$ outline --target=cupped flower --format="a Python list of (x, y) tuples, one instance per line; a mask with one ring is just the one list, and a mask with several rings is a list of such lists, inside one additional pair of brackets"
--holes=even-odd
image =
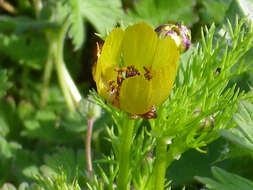
[(180, 51), (172, 37), (170, 36), (159, 37), (158, 35), (150, 26), (143, 22), (127, 27), (125, 31), (120, 28), (116, 28), (110, 33), (106, 39), (101, 52), (99, 54), (97, 62), (93, 68), (93, 76), (96, 83), (99, 95), (108, 100), (111, 104), (133, 116), (139, 116), (145, 118), (151, 118), (156, 117), (155, 111), (155, 107), (161, 105), (168, 97), (172, 88), (176, 74)]

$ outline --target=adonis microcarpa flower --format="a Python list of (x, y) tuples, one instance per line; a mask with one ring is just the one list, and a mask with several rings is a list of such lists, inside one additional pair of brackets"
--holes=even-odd
[[(107, 37), (103, 46), (102, 50), (98, 49), (98, 59), (93, 68), (93, 76), (97, 86), (98, 93), (114, 106), (128, 113), (134, 117), (141, 117), (147, 119), (156, 117), (155, 108), (163, 103), (168, 97), (171, 91), (176, 75), (179, 57), (181, 50), (180, 45), (170, 34), (174, 31), (168, 32), (172, 27), (168, 28), (167, 25), (162, 25), (156, 32), (147, 24), (143, 22), (128, 27), (124, 30), (120, 28), (115, 28)], [(183, 37), (178, 32), (179, 38)], [(160, 31), (166, 31), (167, 35), (163, 32)], [(184, 43), (182, 39), (180, 43)]]

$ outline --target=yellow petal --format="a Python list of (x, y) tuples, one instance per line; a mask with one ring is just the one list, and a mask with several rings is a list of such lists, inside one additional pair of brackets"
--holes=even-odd
[(102, 78), (98, 78), (100, 79), (96, 80), (96, 82), (98, 93), (100, 96), (108, 100), (109, 98), (108, 87), (106, 81), (103, 81)]
[(103, 98), (109, 99), (110, 95), (108, 91), (108, 84), (107, 84), (109, 80), (113, 80), (116, 78), (117, 74), (118, 73), (113, 70), (117, 67), (119, 67), (121, 50), (122, 48), (122, 43), (124, 35), (124, 31), (120, 28), (116, 28), (110, 33), (106, 39), (102, 49), (101, 55), (98, 58), (98, 60), (95, 66), (93, 74), (97, 86), (98, 92)]
[[(99, 94), (115, 106), (126, 112), (133, 114), (144, 114), (151, 110), (153, 105), (160, 106), (168, 97), (172, 88), (176, 75), (179, 56), (179, 52), (174, 41), (169, 37), (161, 39), (158, 39), (157, 35), (150, 26), (144, 23), (140, 23), (135, 25), (128, 27), (125, 32), (119, 28), (113, 30), (107, 38), (104, 44), (101, 54), (98, 59), (97, 64), (94, 70), (94, 78), (96, 82)], [(129, 78), (125, 78), (120, 87), (115, 88), (120, 91), (108, 91), (108, 81), (113, 79), (116, 83), (118, 73), (114, 69), (120, 66), (121, 53), (123, 55), (124, 65), (122, 66), (127, 66), (132, 65), (139, 70), (140, 74)], [(119, 92), (119, 97), (117, 97), (117, 92)], [(146, 66), (146, 70), (142, 68)]]
[(151, 91), (152, 97), (151, 95), (150, 101), (152, 105), (159, 106), (164, 103), (169, 96), (170, 93), (175, 79), (176, 74), (176, 69), (172, 68), (174, 67), (168, 67), (167, 65), (162, 67), (160, 68), (162, 69), (156, 70), (152, 73), (152, 79), (150, 80), (152, 87), (152, 93)]
[(169, 37), (163, 39), (159, 39), (159, 40), (156, 53), (152, 67), (151, 72), (152, 78), (150, 81), (152, 84), (152, 96), (150, 100), (153, 105), (160, 106), (168, 97), (173, 86), (173, 85), (177, 71), (177, 67), (179, 58), (179, 52), (174, 41)]
[(150, 93), (151, 89), (150, 82), (146, 80), (143, 76), (133, 76), (135, 77), (128, 78), (124, 80), (120, 89), (120, 98), (119, 96), (120, 108), (124, 111), (133, 114), (143, 114), (149, 111), (153, 107), (150, 103)]
[(169, 65), (175, 68), (176, 70), (179, 57), (179, 51), (176, 45), (175, 41), (168, 36), (169, 37), (159, 39), (158, 42), (156, 51), (153, 62), (152, 67), (152, 69), (159, 69), (165, 65)]
[(153, 29), (150, 26), (143, 22), (130, 26), (125, 30), (125, 36), (124, 36), (122, 53), (123, 53), (124, 66), (134, 65), (139, 71), (143, 71), (143, 66), (149, 67), (152, 64), (155, 53), (156, 48), (158, 39), (157, 35)]
[(101, 54), (98, 59), (97, 68), (98, 71), (103, 72), (98, 74), (99, 76), (100, 74), (106, 79), (104, 80), (108, 80), (115, 79), (118, 73), (113, 70), (117, 67), (119, 67), (121, 51), (122, 49), (122, 43), (124, 35), (124, 31), (120, 28), (116, 28), (110, 33), (106, 39), (104, 44), (102, 50)]

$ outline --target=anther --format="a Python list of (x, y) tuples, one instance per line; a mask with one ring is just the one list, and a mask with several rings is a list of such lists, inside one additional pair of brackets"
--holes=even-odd
[(144, 66), (145, 67), (143, 67), (146, 73), (145, 72), (144, 77), (148, 80), (152, 79), (151, 70), (151, 68), (148, 68)]

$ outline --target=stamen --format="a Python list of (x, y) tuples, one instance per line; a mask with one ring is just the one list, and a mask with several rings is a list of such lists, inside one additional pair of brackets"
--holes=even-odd
[(117, 84), (120, 85), (121, 85), (124, 79), (121, 73), (119, 73), (117, 77)]
[(138, 75), (140, 75), (140, 73), (137, 69), (136, 70), (132, 64), (131, 66), (126, 67), (129, 69), (126, 71), (126, 78), (132, 77)]
[(151, 68), (148, 68), (144, 66), (145, 67), (143, 67), (146, 72), (144, 75), (144, 77), (148, 80), (152, 79), (151, 70)]
[(129, 65), (131, 66), (119, 68), (115, 68), (114, 71), (118, 72), (118, 74), (116, 80), (112, 80), (108, 81), (108, 86), (109, 86), (107, 90), (111, 93), (110, 94), (114, 96), (116, 100), (120, 98), (119, 97), (120, 88), (123, 82), (126, 78), (132, 77), (138, 75), (140, 75), (140, 73), (133, 65)]

